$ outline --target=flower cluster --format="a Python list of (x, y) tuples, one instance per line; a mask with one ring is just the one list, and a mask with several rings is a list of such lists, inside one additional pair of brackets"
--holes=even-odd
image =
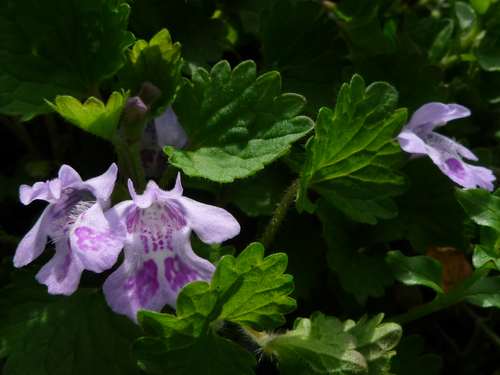
[(192, 281), (210, 279), (215, 267), (211, 263), (195, 254), (191, 247), (190, 237), (192, 229), (205, 244), (219, 243), (239, 234), (240, 226), (233, 216), (223, 209), (201, 203), (183, 196), (183, 190), (179, 175), (172, 191), (162, 191), (154, 181), (149, 182), (143, 194), (137, 194), (130, 179), (128, 185), (132, 200), (122, 202), (110, 208), (110, 199), (117, 176), (117, 166), (113, 163), (108, 170), (100, 176), (84, 181), (74, 169), (64, 164), (60, 169), (58, 178), (45, 182), (38, 182), (31, 186), (21, 185), (20, 190), (20, 201), (26, 205), (37, 199), (44, 200), (49, 203), (33, 227), (19, 243), (14, 259), (14, 266), (19, 267), (25, 266), (41, 255), (49, 238), (55, 245), (55, 255), (35, 276), (40, 283), (47, 285), (49, 293), (69, 295), (77, 289), (83, 269), (99, 273), (109, 269), (115, 264), (122, 249), (124, 250), (124, 261), (105, 281), (103, 288), (107, 302), (115, 312), (126, 315), (135, 321), (138, 309), (160, 310), (167, 304), (175, 307), (176, 297), (184, 285)]

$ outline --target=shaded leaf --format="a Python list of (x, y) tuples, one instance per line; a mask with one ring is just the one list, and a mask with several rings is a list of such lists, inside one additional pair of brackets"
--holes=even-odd
[(20, 374), (43, 375), (75, 375), (88, 374), (127, 375), (138, 374), (138, 370), (130, 348), (133, 341), (139, 333), (137, 327), (127, 319), (113, 313), (106, 304), (100, 291), (81, 289), (70, 297), (48, 295), (45, 287), (35, 283), (32, 273), (16, 275), (15, 283), (0, 290), (0, 357), (7, 357), (3, 374), (8, 375)]
[(154, 103), (153, 109), (167, 106), (172, 101), (177, 88), (180, 83), (180, 77), (182, 63), (181, 52), (181, 47), (179, 43), (173, 43), (168, 30), (164, 29), (153, 36), (149, 42), (142, 40), (138, 40), (128, 52), (127, 60), (125, 65), (119, 73), (119, 84), (121, 88), (129, 89), (132, 93), (137, 94), (144, 82), (151, 82), (161, 91), (161, 95)]
[(407, 285), (422, 285), (433, 289), (439, 293), (443, 293), (442, 284), (442, 268), (439, 262), (428, 256), (418, 256), (408, 257), (404, 255), (399, 251), (391, 251), (387, 253), (386, 260), (389, 264), (395, 277), (400, 281)]
[(20, 0), (18, 1), (1, 1), (0, 6), (0, 68), (0, 113), (20, 116), (27, 120), (39, 114), (50, 112), (50, 108), (43, 100), (53, 100), (56, 95), (69, 95), (82, 99), (94, 94), (100, 82), (114, 74), (124, 63), (124, 51), (133, 41), (133, 35), (126, 31), (130, 7), (122, 1), (94, 0), (83, 1), (73, 0), (53, 0), (41, 2), (34, 0)]

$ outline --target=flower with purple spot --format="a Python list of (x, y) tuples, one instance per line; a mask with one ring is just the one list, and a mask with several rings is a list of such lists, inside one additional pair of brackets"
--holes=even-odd
[(126, 315), (135, 321), (138, 310), (143, 309), (159, 311), (167, 304), (175, 307), (177, 296), (184, 285), (195, 280), (209, 280), (215, 269), (213, 264), (195, 254), (191, 246), (190, 237), (192, 229), (203, 242), (210, 244), (222, 242), (239, 234), (240, 227), (235, 218), (224, 209), (201, 203), (184, 196), (179, 175), (175, 187), (169, 191), (163, 191), (155, 182), (150, 181), (142, 195), (137, 194), (130, 179), (128, 185), (132, 200), (120, 203), (108, 211), (115, 216), (115, 220), (121, 222), (126, 233), (124, 249), (124, 262), (105, 282), (103, 288), (107, 302), (115, 312)]
[(74, 169), (64, 164), (59, 170), (57, 178), (44, 182), (37, 182), (32, 186), (20, 185), (20, 200), (25, 206), (36, 200), (43, 200), (49, 203), (35, 224), (18, 245), (14, 258), (14, 267), (26, 266), (42, 254), (49, 237), (55, 245), (55, 255), (41, 269), (36, 276), (37, 280), (48, 287), (48, 293), (70, 295), (77, 289), (83, 269), (100, 272), (113, 267), (123, 246), (124, 233), (119, 223), (114, 222), (103, 210), (109, 207), (109, 199), (113, 190), (117, 175), (117, 166), (113, 163), (104, 174), (84, 181)]
[(470, 110), (458, 104), (447, 104), (432, 102), (424, 105), (415, 112), (409, 122), (398, 136), (398, 140), (402, 149), (407, 152), (417, 155), (428, 155), (441, 171), (457, 184), (465, 188), (472, 188), (479, 187), (492, 191), (494, 187), (492, 182), (496, 179), (491, 170), (483, 167), (469, 164), (462, 160), (464, 159), (475, 161), (479, 160), (470, 150), (453, 140), (434, 131), (436, 127), (444, 126), (449, 121), (470, 116)]

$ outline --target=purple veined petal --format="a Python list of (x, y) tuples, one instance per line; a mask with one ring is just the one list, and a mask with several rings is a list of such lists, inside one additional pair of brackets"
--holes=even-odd
[(168, 283), (168, 287), (175, 293), (175, 300), (167, 302), (173, 307), (175, 307), (175, 302), (178, 294), (183, 287), (190, 282), (199, 280), (206, 281), (210, 280), (215, 270), (215, 266), (207, 260), (197, 255), (192, 249), (190, 239), (190, 232), (189, 228), (185, 227), (172, 235), (173, 251), (174, 255), (165, 259), (164, 264), (165, 277)]
[(61, 183), (62, 188), (73, 187), (80, 185), (83, 182), (81, 177), (78, 173), (78, 172), (68, 165), (63, 164), (60, 168), (58, 174), (58, 179)]
[(61, 194), (61, 182), (57, 179), (44, 182), (36, 182), (33, 186), (25, 185), (21, 185), (19, 189), (19, 194), (20, 200), (24, 205), (28, 205), (35, 200), (43, 200), (51, 203), (56, 201), (60, 198)]
[(177, 116), (170, 105), (164, 112), (164, 113), (155, 119), (154, 123), (157, 136), (157, 142), (159, 147), (162, 148), (167, 145), (169, 145), (179, 149), (185, 147), (188, 141), (187, 135), (184, 129), (179, 122)]
[(442, 155), (441, 162), (438, 164), (436, 163), (443, 173), (449, 177), (453, 181), (466, 189), (479, 187), (491, 191), (494, 189), (493, 182), (496, 179), (491, 170), (478, 166), (474, 166), (464, 162), (459, 158), (457, 158), (452, 155)]
[(106, 202), (110, 197), (113, 191), (115, 183), (117, 178), (118, 168), (116, 164), (112, 163), (108, 170), (101, 175), (90, 179), (85, 181), (84, 185), (88, 186), (89, 188), (95, 196), (97, 198)]
[(458, 104), (445, 104), (437, 102), (433, 102), (425, 104), (415, 111), (405, 128), (409, 130), (428, 132), (433, 130), (435, 127), (444, 125), (448, 122), (452, 120), (467, 117), (471, 114), (469, 109)]
[(22, 267), (30, 263), (42, 253), (46, 246), (49, 228), (48, 229), (49, 221), (48, 214), (51, 207), (49, 204), (44, 210), (34, 225), (19, 243), (16, 250), (13, 261), (15, 267), (17, 268)]
[(94, 205), (80, 215), (72, 226), (69, 233), (69, 238), (74, 257), (78, 259), (85, 269), (99, 273), (112, 267), (116, 262), (119, 254), (124, 244), (126, 234), (124, 228), (113, 219), (112, 212), (110, 215), (111, 221), (104, 213), (99, 203), (95, 203)]
[(37, 281), (47, 286), (49, 294), (55, 294), (70, 295), (75, 292), (78, 287), (83, 269), (85, 269), (73, 255), (68, 241), (63, 240), (56, 243), (56, 252), (50, 261), (43, 266), (36, 276)]
[(240, 233), (240, 226), (236, 219), (228, 212), (221, 208), (201, 203), (189, 198), (183, 196), (176, 199), (182, 207), (184, 211), (184, 215), (188, 223), (188, 226), (193, 229), (200, 239), (207, 244), (220, 243), (226, 240), (234, 237)]
[(137, 322), (137, 312), (142, 309), (160, 311), (166, 304), (169, 299), (166, 289), (161, 287), (161, 282), (159, 278), (162, 272), (162, 263), (152, 258), (144, 258), (135, 248), (126, 248), (124, 263), (106, 279), (103, 285), (103, 291), (108, 304), (114, 312), (125, 315), (135, 322)]

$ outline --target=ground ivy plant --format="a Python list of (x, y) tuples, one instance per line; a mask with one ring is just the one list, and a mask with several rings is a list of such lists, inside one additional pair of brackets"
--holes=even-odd
[(89, 374), (326, 375), (496, 374), (500, 372), (500, 196), (496, 180), (500, 165), (500, 1), (496, 0), (323, 0), (86, 0), (5, 0), (0, 3), (0, 153), (3, 161), (0, 183), (0, 369), (6, 375), (85, 375)]

